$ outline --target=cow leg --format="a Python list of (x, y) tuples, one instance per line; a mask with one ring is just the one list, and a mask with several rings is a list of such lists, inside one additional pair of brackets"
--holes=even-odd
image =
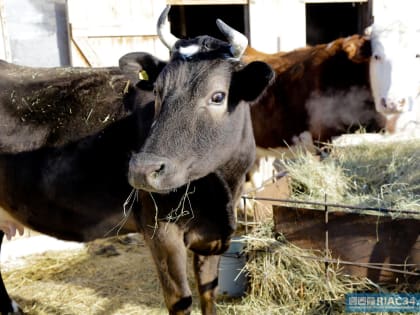
[[(155, 263), (162, 288), (166, 305), (171, 315), (179, 315), (190, 314), (192, 303), (191, 291), (188, 284), (187, 273), (187, 252), (183, 240), (183, 232), (174, 224), (165, 223), (154, 229), (154, 233), (145, 233), (145, 241), (149, 247)], [(146, 229), (150, 232), (150, 226)]]
[[(16, 315), (23, 314), (15, 301), (11, 300), (8, 294), (6, 289), (0, 271), (0, 314), (3, 315), (8, 315), (12, 314)], [(0, 230), (0, 253), (1, 251), (1, 246), (4, 235), (4, 232)]]
[(216, 315), (216, 310), (215, 301), (216, 297), (218, 282), (218, 268), (220, 259), (220, 255), (206, 256), (202, 256), (194, 253), (194, 270), (197, 283), (198, 289), (200, 296), (200, 301), (202, 313), (206, 315)]

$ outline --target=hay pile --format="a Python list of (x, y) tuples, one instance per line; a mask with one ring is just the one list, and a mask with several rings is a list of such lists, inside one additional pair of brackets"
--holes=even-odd
[(78, 315), (82, 314), (91, 315), (114, 315), (147, 314), (160, 315), (167, 314), (158, 278), (149, 251), (144, 245), (144, 241), (140, 235), (133, 234), (119, 238), (113, 238), (91, 242), (82, 250), (75, 250), (55, 252), (26, 256), (27, 264), (22, 267), (10, 269), (2, 273), (5, 283), (11, 297), (17, 301), (27, 315)]
[(246, 296), (239, 301), (220, 303), (219, 308), (221, 314), (266, 314), (273, 315), (296, 314), (345, 314), (345, 294), (355, 292), (417, 292), (420, 288), (420, 282), (411, 286), (385, 287), (380, 287), (365, 278), (357, 278), (346, 275), (340, 273), (340, 266), (331, 264), (326, 267), (324, 257), (321, 252), (301, 249), (288, 242), (280, 236), (277, 240), (272, 237), (272, 226), (268, 224), (261, 224), (250, 234), (245, 236), (246, 244), (246, 253), (248, 257), (244, 270), (247, 274), (249, 279), (249, 287)]
[[(268, 314), (272, 315), (281, 314), (339, 314), (344, 313), (344, 294), (358, 290), (367, 290), (372, 287), (368, 280), (358, 279), (340, 275), (338, 266), (329, 266), (327, 271), (320, 252), (301, 249), (282, 239), (276, 240), (271, 237), (272, 226), (264, 223), (245, 238), (247, 244), (246, 251), (248, 258), (245, 269), (249, 279), (249, 286), (247, 294), (240, 303), (219, 305), (220, 309), (223, 310), (222, 314)], [(307, 258), (318, 256), (319, 260)]]
[(307, 201), (324, 202), (326, 197), (328, 203), (336, 203), (364, 207), (384, 208), (391, 209), (420, 211), (420, 140), (406, 140), (395, 142), (383, 142), (378, 144), (363, 142), (357, 145), (343, 146), (330, 146), (328, 155), (322, 159), (300, 150), (293, 159), (282, 159), (282, 164), (291, 176), (290, 185), (293, 199), (301, 201)]
[[(19, 303), (27, 315), (76, 315), (83, 314), (94, 315), (167, 314), (160, 286), (149, 252), (145, 247), (141, 235), (132, 235), (128, 237), (100, 240), (87, 244), (86, 249), (75, 251), (52, 252), (38, 255), (27, 256), (28, 265), (11, 269), (3, 273), (4, 280), (11, 296)], [(282, 240), (272, 239), (272, 225), (262, 224), (245, 238), (247, 243), (246, 252), (248, 259), (244, 270), (249, 278), (249, 287), (245, 297), (238, 299), (227, 299), (220, 296), (217, 306), (219, 315), (280, 314), (344, 314), (344, 294), (348, 292), (372, 290), (376, 287), (367, 280), (352, 278), (339, 274), (339, 266), (330, 265), (327, 272), (320, 252), (302, 250)], [(192, 314), (200, 314), (191, 265), (189, 265), (189, 276), (194, 302)], [(321, 259), (311, 259), (307, 256), (313, 256)], [(403, 292), (399, 287), (396, 292)], [(420, 290), (420, 285), (414, 290)]]

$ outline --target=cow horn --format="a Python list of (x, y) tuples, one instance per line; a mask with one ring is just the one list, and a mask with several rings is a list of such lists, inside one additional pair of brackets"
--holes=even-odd
[(248, 40), (246, 36), (238, 31), (234, 29), (225, 23), (220, 19), (216, 19), (216, 23), (219, 29), (229, 41), (233, 48), (233, 53), (234, 57), (240, 59), (243, 54), (248, 44)]
[(162, 42), (167, 48), (171, 50), (178, 39), (177, 37), (173, 35), (170, 31), (170, 28), (168, 22), (168, 14), (171, 6), (169, 5), (168, 4), (161, 14), (158, 20), (157, 27), (157, 32), (159, 37)]

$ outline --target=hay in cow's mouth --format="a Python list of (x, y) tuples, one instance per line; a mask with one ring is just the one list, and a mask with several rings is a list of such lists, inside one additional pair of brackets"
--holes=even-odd
[[(355, 145), (328, 145), (329, 152), (327, 157), (320, 159), (303, 151), (295, 155), (294, 159), (283, 159), (282, 163), (289, 173), (292, 199), (300, 201), (314, 202), (336, 204), (370, 208), (398, 210), (389, 212), (392, 216), (420, 216), (420, 141), (416, 139), (397, 141), (383, 141), (376, 143), (363, 141)], [(312, 204), (307, 205), (311, 208), (316, 207), (323, 209), (322, 205), (317, 206)], [(341, 210), (330, 206), (331, 210)], [(299, 207), (305, 207), (304, 203)]]

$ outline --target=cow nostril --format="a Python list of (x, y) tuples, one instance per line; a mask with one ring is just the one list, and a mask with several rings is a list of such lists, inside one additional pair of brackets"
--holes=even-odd
[(160, 169), (155, 170), (160, 173), (164, 171), (165, 169), (165, 165), (166, 164), (162, 163), (159, 168)]
[(153, 177), (157, 177), (163, 173), (165, 169), (165, 164), (163, 163), (161, 164), (151, 173)]
[(381, 98), (380, 103), (381, 101), (381, 105), (383, 108), (387, 108), (387, 104), (385, 100), (385, 98)]

